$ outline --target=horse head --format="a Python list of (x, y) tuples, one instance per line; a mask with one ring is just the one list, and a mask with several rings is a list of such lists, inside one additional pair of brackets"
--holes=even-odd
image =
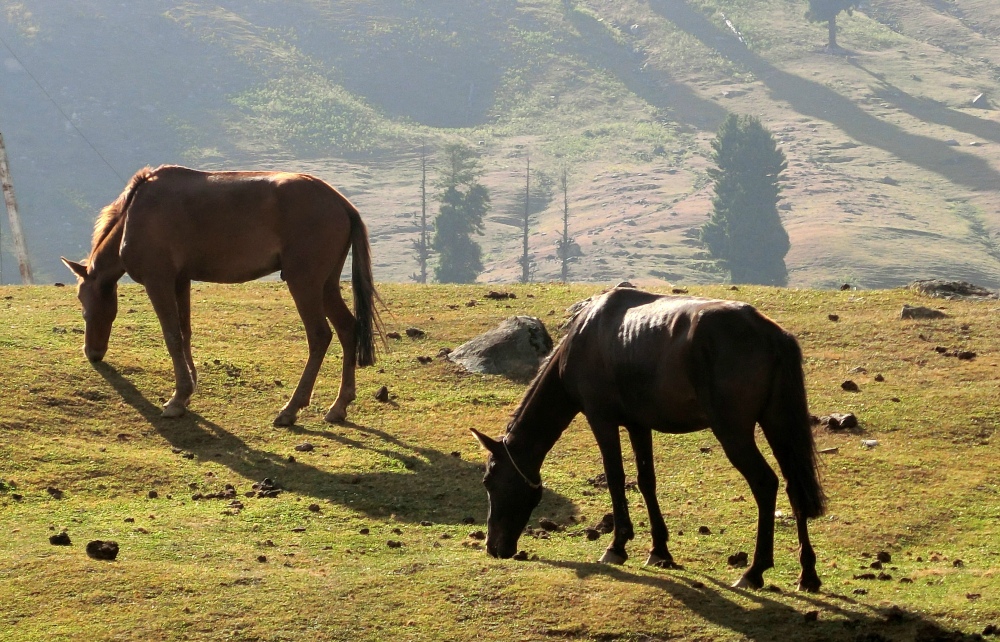
[(487, 490), (489, 505), (486, 547), (487, 553), (493, 557), (510, 558), (516, 553), (518, 540), (528, 521), (533, 510), (540, 502), (542, 495), (542, 484), (530, 480), (514, 460), (504, 440), (495, 440), (471, 428), (481, 445), (489, 451), (483, 482)]
[(117, 292), (117, 279), (99, 279), (86, 263), (74, 262), (62, 257), (62, 261), (74, 274), (78, 281), (77, 296), (82, 306), (83, 317), (85, 322), (85, 334), (84, 353), (91, 362), (100, 362), (106, 353), (113, 323), (116, 318), (118, 301)]

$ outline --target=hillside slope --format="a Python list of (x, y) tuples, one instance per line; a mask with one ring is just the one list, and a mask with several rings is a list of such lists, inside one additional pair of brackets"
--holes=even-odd
[[(7, 141), (30, 248), (42, 279), (64, 279), (58, 255), (84, 256), (95, 211), (118, 194), (129, 174), (144, 165), (177, 162), (205, 168), (286, 168), (314, 172), (344, 190), (359, 205), (372, 233), (377, 279), (402, 281), (417, 269), (409, 246), (417, 233), (421, 144), (433, 151), (444, 141), (462, 139), (480, 148), (494, 206), (483, 242), (488, 267), (481, 281), (512, 281), (520, 276), (518, 231), (509, 224), (524, 182), (525, 156), (550, 179), (569, 167), (571, 231), (584, 253), (571, 272), (572, 280), (718, 282), (722, 277), (695, 238), (710, 209), (708, 144), (727, 112), (758, 114), (775, 133), (790, 161), (781, 212), (793, 244), (787, 260), (791, 285), (886, 287), (925, 277), (958, 278), (1000, 288), (1000, 117), (995, 110), (971, 107), (978, 94), (1000, 98), (1000, 7), (985, 0), (880, 0), (840, 20), (840, 55), (825, 51), (825, 27), (804, 21), (805, 0), (557, 0), (415, 3), (236, 0), (213, 2), (159, 0), (123, 5), (105, 0), (81, 0), (65, 6), (34, 0), (2, 0), (0, 126)], [(534, 225), (531, 243), (537, 281), (559, 278), (554, 244), (561, 228), (562, 197), (555, 193)], [(3, 280), (17, 277), (7, 252)]]

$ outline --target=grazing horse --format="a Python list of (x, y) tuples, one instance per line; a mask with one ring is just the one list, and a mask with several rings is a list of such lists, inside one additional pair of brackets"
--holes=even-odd
[(657, 500), (652, 448), (652, 431), (680, 434), (710, 428), (730, 461), (748, 481), (758, 508), (756, 548), (751, 566), (733, 587), (763, 588), (763, 572), (773, 566), (774, 514), (779, 481), (754, 442), (755, 424), (759, 423), (786, 480), (800, 544), (800, 589), (817, 592), (821, 583), (815, 569), (816, 557), (808, 538), (807, 518), (823, 515), (826, 503), (818, 478), (799, 347), (794, 338), (749, 305), (740, 302), (657, 295), (629, 288), (616, 288), (586, 304), (570, 322), (568, 331), (530, 386), (500, 441), (472, 430), (489, 453), (484, 481), (489, 499), (487, 553), (507, 559), (515, 553), (519, 536), (542, 495), (540, 469), (546, 456), (574, 417), (583, 412), (600, 448), (613, 508), (615, 534), (601, 562), (620, 564), (627, 560), (626, 543), (635, 537), (626, 499), (619, 426), (625, 426), (636, 458), (638, 483), (649, 514), (652, 543), (647, 565), (670, 567), (675, 564), (667, 548), (668, 534)]
[[(294, 394), (274, 420), (276, 427), (294, 425), (298, 411), (309, 404), (314, 384), (332, 336), (328, 318), (343, 348), (343, 373), (338, 397), (324, 418), (332, 423), (346, 419), (348, 404), (355, 399), (355, 367), (375, 363), (374, 334), (381, 331), (375, 304), (379, 297), (374, 286), (367, 230), (356, 208), (343, 195), (322, 180), (304, 174), (277, 172), (203, 172), (174, 165), (137, 171), (117, 200), (104, 208), (96, 221), (91, 253), (84, 262), (62, 261), (78, 277), (78, 293), (85, 321), (85, 354), (92, 363), (103, 360), (117, 311), (117, 281), (125, 274), (144, 286), (161, 326), (175, 374), (175, 392), (163, 408), (163, 417), (183, 416), (196, 386), (197, 374), (191, 352), (190, 285), (192, 280), (222, 283), (246, 282), (280, 270), (306, 329), (309, 357)], [(340, 276), (349, 250), (353, 250), (352, 283), (355, 313), (351, 313), (340, 294)]]

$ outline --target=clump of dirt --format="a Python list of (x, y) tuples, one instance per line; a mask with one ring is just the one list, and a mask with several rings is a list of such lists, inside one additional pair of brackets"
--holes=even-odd
[(69, 546), (72, 544), (71, 539), (66, 531), (61, 532), (50, 536), (49, 541), (51, 545), (60, 546)]
[(113, 541), (93, 540), (86, 545), (86, 552), (89, 557), (100, 560), (115, 560), (119, 552), (119, 546), (117, 542)]

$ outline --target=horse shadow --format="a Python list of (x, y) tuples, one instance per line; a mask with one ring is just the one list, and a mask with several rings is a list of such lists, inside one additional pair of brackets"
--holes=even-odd
[[(307, 428), (299, 425), (287, 429), (316, 441), (323, 439), (341, 448), (357, 451), (386, 462), (379, 470), (334, 472), (306, 460), (316, 461), (319, 457), (297, 453), (293, 457), (252, 446), (223, 426), (191, 410), (179, 418), (167, 419), (160, 416), (161, 410), (113, 366), (100, 361), (92, 366), (120, 396), (130, 406), (175, 450), (187, 453), (198, 461), (213, 461), (226, 467), (240, 477), (255, 483), (269, 477), (284, 490), (347, 507), (371, 518), (395, 520), (410, 523), (430, 522), (440, 524), (485, 523), (487, 503), (482, 483), (483, 463), (464, 460), (459, 453), (448, 453), (410, 443), (379, 429), (350, 422), (322, 429)], [(545, 503), (555, 512), (570, 513), (573, 505), (563, 496), (548, 492)]]
[[(827, 640), (914, 640), (961, 640), (974, 638), (947, 630), (931, 619), (917, 612), (886, 604), (865, 604), (852, 597), (829, 591), (813, 594), (783, 591), (773, 586), (757, 591), (732, 588), (714, 578), (688, 570), (682, 575), (659, 569), (643, 569), (638, 571), (597, 563), (549, 560), (541, 560), (542, 565), (572, 571), (581, 581), (597, 575), (654, 589), (663, 593), (703, 619), (752, 640), (822, 639)], [(786, 595), (785, 602), (772, 598), (775, 593)], [(658, 639), (651, 631), (648, 637)]]

